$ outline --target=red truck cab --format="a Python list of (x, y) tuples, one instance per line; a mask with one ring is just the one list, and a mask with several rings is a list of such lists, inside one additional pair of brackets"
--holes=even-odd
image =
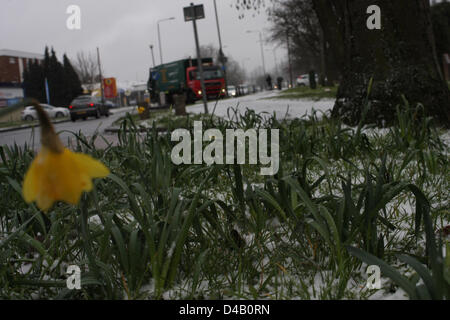
[[(220, 67), (210, 64), (208, 65), (203, 65), (203, 72), (205, 84), (206, 94), (208, 98), (216, 98), (223, 97), (226, 95), (224, 74)], [(194, 95), (189, 98), (196, 100), (202, 99), (202, 91), (201, 86), (200, 75), (196, 66), (186, 68), (186, 74), (187, 84), (190, 90)]]

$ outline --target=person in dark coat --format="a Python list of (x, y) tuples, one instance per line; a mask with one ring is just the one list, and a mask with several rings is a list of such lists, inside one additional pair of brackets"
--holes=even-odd
[(279, 76), (277, 79), (277, 82), (278, 90), (282, 90), (282, 87), (283, 77)]
[(266, 79), (266, 80), (269, 90), (272, 90), (272, 79), (270, 75), (271, 74), (269, 74)]

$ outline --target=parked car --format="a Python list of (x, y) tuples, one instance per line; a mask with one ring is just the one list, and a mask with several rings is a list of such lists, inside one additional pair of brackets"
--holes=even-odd
[[(309, 86), (310, 84), (309, 78), (309, 74), (306, 74), (298, 76), (297, 81), (296, 81), (298, 86)], [(319, 80), (319, 78), (318, 74), (315, 75), (316, 81), (317, 84)]]
[(69, 107), (71, 120), (75, 122), (77, 119), (81, 118), (85, 120), (89, 117), (94, 117), (99, 118), (103, 116), (109, 117), (109, 107), (106, 103), (102, 103), (101, 99), (97, 97), (93, 97), (88, 95), (78, 97), (72, 101)]
[[(41, 105), (50, 118), (59, 118), (68, 117), (71, 115), (70, 114), (69, 110), (65, 108), (61, 108), (46, 104), (41, 104)], [(29, 121), (38, 120), (38, 116), (34, 106), (28, 106), (22, 111), (21, 116), (22, 120)]]
[(237, 93), (236, 87), (233, 85), (229, 85), (228, 87), (227, 85), (228, 95), (231, 97), (236, 97)]

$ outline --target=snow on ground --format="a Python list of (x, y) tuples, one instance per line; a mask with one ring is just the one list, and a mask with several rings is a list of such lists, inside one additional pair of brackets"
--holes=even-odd
[[(246, 109), (254, 110), (258, 113), (267, 112), (271, 114), (275, 112), (278, 119), (282, 119), (287, 115), (288, 118), (295, 118), (300, 117), (306, 114), (311, 114), (312, 109), (325, 112), (332, 109), (334, 104), (334, 99), (324, 99), (316, 101), (305, 99), (290, 100), (286, 99), (276, 99), (275, 97), (279, 95), (279, 92), (266, 92), (230, 99), (218, 101), (214, 113), (214, 115), (222, 117), (227, 117), (227, 110), (230, 108), (237, 108), (242, 115)], [(204, 107), (202, 101), (193, 106), (188, 107), (187, 111), (191, 113), (204, 113)], [(212, 113), (216, 104), (216, 101), (209, 101), (208, 106), (209, 112)], [(234, 114), (230, 109), (230, 117)]]

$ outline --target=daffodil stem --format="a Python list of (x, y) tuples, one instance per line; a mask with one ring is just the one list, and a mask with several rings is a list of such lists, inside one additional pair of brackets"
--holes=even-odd
[(91, 248), (90, 243), (90, 239), (88, 225), (88, 217), (87, 200), (84, 195), (80, 205), (81, 216), (80, 214), (81, 226), (82, 236), (84, 248), (89, 261), (89, 270), (93, 272), (96, 278), (100, 281), (101, 277), (94, 257)]

